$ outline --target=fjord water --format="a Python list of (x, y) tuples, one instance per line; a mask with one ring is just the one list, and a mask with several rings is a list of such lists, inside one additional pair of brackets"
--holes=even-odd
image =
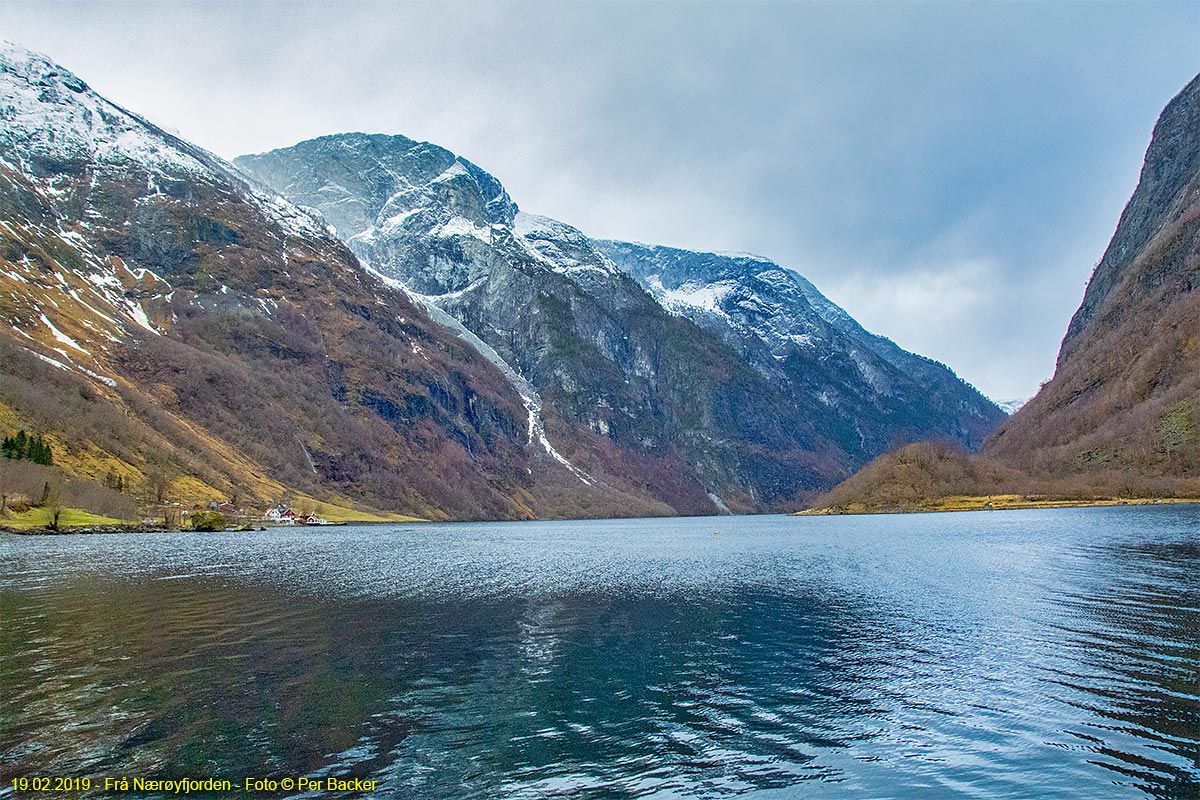
[(433, 525), (284, 530), (244, 534), (179, 534), (0, 538), (0, 794), (9, 795), (13, 775), (188, 777), (351, 775), (379, 780), (374, 796), (430, 798), (671, 797), (1198, 797), (1200, 787), (1200, 505), (807, 519), (776, 517)]

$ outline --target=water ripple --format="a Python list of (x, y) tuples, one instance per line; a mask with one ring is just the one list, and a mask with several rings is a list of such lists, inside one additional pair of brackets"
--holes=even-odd
[(375, 778), (379, 797), (459, 798), (1112, 797), (1195, 798), (1200, 786), (1200, 508), (1178, 506), (846, 519), (748, 518), (697, 520), (406, 526), (212, 536), (0, 537), (0, 761), (18, 774), (185, 776), (331, 775)]

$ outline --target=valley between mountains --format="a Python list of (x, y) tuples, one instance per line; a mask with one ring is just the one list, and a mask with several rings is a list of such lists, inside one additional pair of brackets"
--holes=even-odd
[[(1065, 342), (1057, 377), (1013, 419), (945, 366), (870, 333), (799, 274), (765, 258), (593, 239), (569, 224), (525, 212), (491, 173), (442, 147), (396, 135), (338, 133), (228, 163), (107, 100), (50, 58), (6, 42), (0, 50), (0, 422), (5, 436), (41, 437), (53, 458), (0, 458), (0, 490), (29, 507), (81, 508), (106, 519), (153, 518), (212, 502), (250, 518), (279, 502), (336, 519), (524, 519), (792, 511), (807, 505), (885, 453), (922, 441), (941, 441), (956, 454), (980, 449), (1024, 474), (1056, 474), (1095, 462), (1171, 480), (1196, 473), (1196, 165), (1195, 82), (1169, 108), (1155, 133), (1153, 186), (1139, 189)], [(1172, 426), (1167, 454), (1128, 455), (1164, 425)], [(1135, 341), (1123, 332), (1152, 316), (1160, 328)], [(1133, 361), (1110, 351), (1135, 346)], [(1078, 411), (1096, 424), (1065, 421)]]

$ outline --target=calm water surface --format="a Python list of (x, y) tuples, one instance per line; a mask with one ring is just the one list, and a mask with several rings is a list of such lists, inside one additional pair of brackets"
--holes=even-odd
[(253, 533), (38, 537), (0, 536), (0, 780), (19, 775), (206, 777), (329, 775), (377, 778), (382, 798), (843, 797), (1200, 797), (1200, 506), (1148, 507), (853, 518), (743, 518), (341, 528)]

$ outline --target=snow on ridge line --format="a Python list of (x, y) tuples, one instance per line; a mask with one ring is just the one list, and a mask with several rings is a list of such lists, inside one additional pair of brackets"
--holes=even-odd
[(296, 236), (328, 236), (324, 221), (261, 187), (235, 166), (98, 94), (82, 80), (48, 57), (10, 41), (0, 39), (0, 100), (12, 107), (0, 132), (0, 143), (24, 165), (26, 155), (46, 155), (67, 159), (83, 157), (96, 163), (119, 166), (130, 161), (152, 171), (181, 172), (227, 180), (252, 206)]
[(470, 177), (470, 173), (457, 157), (454, 161), (440, 174), (428, 182), (431, 183), (437, 183), (449, 181), (461, 176), (465, 176)]
[(528, 413), (528, 444), (533, 444), (535, 439), (548, 454), (587, 486), (604, 486), (602, 482), (576, 466), (553, 446), (546, 435), (541, 415), (542, 401), (536, 389), (490, 346), (449, 313), (435, 304), (438, 297), (416, 293), (401, 282), (384, 274), (364, 263), (364, 269), (379, 279), (386, 285), (403, 293), (421, 305), (435, 321), (453, 331), (502, 372), (519, 395)]
[(45, 56), (9, 41), (0, 46), (0, 60), (7, 68), (0, 73), (0, 96), (11, 108), (0, 136), (19, 159), (23, 154), (44, 154), (62, 157), (85, 155), (98, 161), (114, 163), (130, 160), (158, 168), (169, 167), (200, 173), (207, 172), (205, 165), (191, 154), (166, 145), (152, 134), (157, 130), (144, 120), (102, 97), (72, 73)]
[[(562, 275), (589, 271), (620, 276), (621, 272), (611, 260), (596, 248), (592, 239), (575, 227), (555, 219), (518, 210), (511, 226), (511, 230), (524, 250), (537, 261)], [(598, 263), (586, 263), (561, 251), (564, 245), (570, 247), (587, 248), (595, 255)]]
[(605, 239), (594, 239), (599, 243), (618, 247), (639, 249), (650, 252), (668, 253), (673, 252), (691, 255), (712, 256), (735, 260), (745, 260), (780, 266), (777, 262), (768, 257), (745, 251), (729, 251), (709, 249), (700, 249), (631, 240)]
[(723, 251), (715, 250), (713, 251), (689, 251), (718, 256), (724, 258), (739, 260), (748, 260), (756, 262), (771, 264), (777, 264), (773, 259), (753, 253), (742, 251)]

